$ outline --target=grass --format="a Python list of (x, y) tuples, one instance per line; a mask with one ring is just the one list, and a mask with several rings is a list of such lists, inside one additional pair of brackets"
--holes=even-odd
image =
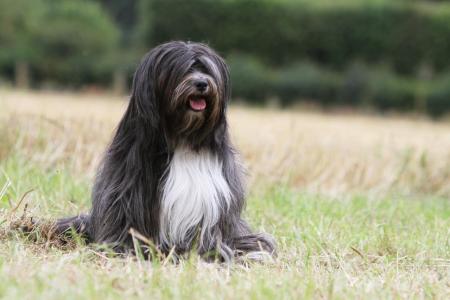
[(52, 218), (88, 210), (93, 172), (125, 104), (119, 101), (108, 102), (103, 96), (23, 92), (0, 90), (0, 159), (0, 297), (10, 299), (93, 299), (182, 298), (221, 299), (396, 298), (425, 298), (448, 299), (450, 291), (450, 124), (390, 117), (377, 117), (353, 115), (325, 115), (316, 113), (271, 111), (234, 107), (230, 113), (232, 134), (250, 170), (248, 203), (246, 214), (254, 228), (272, 233), (277, 238), (279, 253), (275, 261), (262, 264), (225, 266), (205, 263), (193, 256), (177, 265), (156, 261), (150, 262), (131, 257), (107, 257), (93, 248), (80, 243), (70, 250), (55, 246), (43, 239), (33, 241), (9, 227), (11, 218), (25, 214)]

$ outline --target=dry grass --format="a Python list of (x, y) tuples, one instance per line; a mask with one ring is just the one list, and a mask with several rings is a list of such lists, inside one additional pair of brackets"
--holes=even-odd
[(48, 242), (45, 237), (29, 237), (9, 228), (22, 216), (26, 204), (27, 214), (52, 217), (88, 210), (90, 184), (98, 161), (126, 105), (125, 100), (106, 95), (88, 95), (0, 90), (0, 236), (0, 297), (11, 299), (135, 299), (142, 298), (269, 299), (426, 298), (449, 299), (450, 290), (450, 124), (390, 117), (375, 117), (355, 115), (334, 115), (297, 111), (293, 112), (232, 107), (229, 113), (232, 135), (248, 166), (250, 177), (250, 194), (247, 215), (254, 227), (273, 233), (279, 243), (279, 256), (275, 262), (247, 267), (242, 265), (224, 266), (203, 263), (194, 257), (177, 265), (143, 261), (133, 257), (113, 258), (81, 243), (72, 246), (70, 251)]
[[(281, 183), (304, 190), (324, 193), (339, 194), (350, 192), (370, 192), (376, 194), (390, 192), (435, 194), (450, 196), (450, 123), (437, 123), (426, 120), (414, 120), (353, 115), (333, 115), (305, 112), (272, 111), (234, 107), (229, 112), (232, 135), (248, 166), (251, 184)], [(99, 158), (126, 106), (125, 100), (103, 95), (84, 95), (53, 93), (32, 93), (9, 91), (0, 91), (0, 104), (2, 108), (3, 132), (11, 134), (17, 142), (15, 146), (27, 152), (28, 157), (50, 166), (61, 161), (69, 162), (77, 172), (93, 174)], [(43, 132), (52, 138), (36, 148)], [(36, 153), (36, 149), (40, 149), (42, 153)]]

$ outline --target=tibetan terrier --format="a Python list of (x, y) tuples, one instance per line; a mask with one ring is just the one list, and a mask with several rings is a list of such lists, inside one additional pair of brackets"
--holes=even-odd
[(243, 171), (229, 137), (226, 113), (227, 103), (230, 97), (230, 82), (228, 69), (223, 59), (205, 44), (175, 41), (157, 46), (144, 56), (134, 75), (131, 98), (127, 109), (118, 126), (113, 139), (106, 152), (97, 173), (92, 195), (92, 208), (89, 214), (58, 220), (55, 227), (58, 234), (75, 230), (90, 242), (106, 244), (119, 252), (133, 251), (134, 247), (131, 229), (150, 240), (164, 253), (173, 252), (180, 255), (193, 250), (205, 257), (212, 253), (227, 263), (240, 255), (264, 253), (274, 254), (274, 242), (270, 236), (262, 233), (253, 233), (241, 216), (245, 201)]

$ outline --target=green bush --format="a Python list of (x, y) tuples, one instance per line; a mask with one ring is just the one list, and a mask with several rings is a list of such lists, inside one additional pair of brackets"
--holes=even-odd
[(283, 105), (288, 105), (302, 99), (317, 102), (323, 106), (327, 106), (335, 104), (341, 83), (338, 76), (330, 72), (322, 70), (312, 64), (300, 63), (278, 71), (277, 74), (274, 86), (274, 94), (280, 97), (280, 99)]
[(253, 58), (242, 56), (232, 56), (227, 60), (230, 68), (232, 87), (233, 96), (240, 98), (252, 103), (263, 103), (274, 94), (273, 84), (274, 86), (273, 75), (269, 69)]
[(0, 69), (9, 69), (13, 68), (15, 62), (20, 61), (29, 63), (38, 60), (40, 51), (39, 46), (39, 40), (37, 37), (41, 23), (44, 6), (44, 2), (40, 0), (33, 1), (23, 0), (1, 0), (0, 5)]
[(275, 70), (266, 67), (255, 59), (243, 56), (232, 56), (227, 60), (230, 67), (233, 90), (233, 97), (244, 99), (252, 104), (264, 103), (271, 98), (278, 98), (283, 106), (291, 105), (299, 101), (303, 101), (316, 102), (322, 106), (334, 105), (340, 88), (340, 79), (335, 73), (321, 69), (315, 65), (310, 63), (298, 63), (286, 68)]
[(426, 100), (426, 107), (427, 111), (431, 116), (436, 117), (440, 117), (450, 113), (450, 75), (445, 76), (436, 83), (431, 86), (428, 93)]
[(338, 99), (338, 102), (343, 105), (350, 106), (358, 105), (363, 106), (367, 105), (368, 96), (368, 92), (370, 81), (370, 72), (369, 68), (365, 65), (361, 63), (352, 63), (348, 69), (341, 74), (342, 78), (342, 83)]
[(39, 62), (33, 65), (36, 72), (43, 79), (50, 79), (72, 85), (78, 85), (83, 83), (102, 80), (102, 76), (106, 76), (113, 71), (114, 58), (118, 40), (118, 30), (98, 4), (90, 1), (80, 1), (60, 0), (58, 1), (48, 1), (39, 34), (39, 44), (43, 51)]
[(416, 108), (416, 102), (418, 95), (416, 88), (416, 81), (397, 77), (392, 72), (375, 72), (371, 75), (369, 87), (369, 101), (372, 106), (382, 111), (392, 110), (403, 111), (410, 111)]

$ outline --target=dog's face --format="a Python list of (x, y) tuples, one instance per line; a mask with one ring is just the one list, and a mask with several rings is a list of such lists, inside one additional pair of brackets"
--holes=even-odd
[(155, 101), (154, 106), (158, 108), (158, 112), (162, 126), (171, 144), (186, 143), (197, 145), (201, 143), (223, 120), (227, 101), (229, 97), (229, 75), (227, 67), (222, 58), (211, 49), (205, 45), (197, 43), (171, 42), (159, 46), (150, 51), (141, 63), (135, 76), (135, 87), (141, 81), (139, 75), (143, 72), (144, 76), (148, 78), (150, 86), (143, 86), (150, 92), (154, 91), (154, 97), (147, 97), (140, 101)]
[(169, 130), (175, 135), (179, 137), (199, 136), (199, 134), (204, 134), (213, 129), (219, 120), (222, 113), (225, 100), (223, 96), (224, 92), (224, 85), (221, 74), (213, 61), (206, 57), (199, 57), (192, 61), (192, 65), (179, 80), (174, 88), (169, 88), (166, 98), (163, 105), (167, 120), (170, 122)]

